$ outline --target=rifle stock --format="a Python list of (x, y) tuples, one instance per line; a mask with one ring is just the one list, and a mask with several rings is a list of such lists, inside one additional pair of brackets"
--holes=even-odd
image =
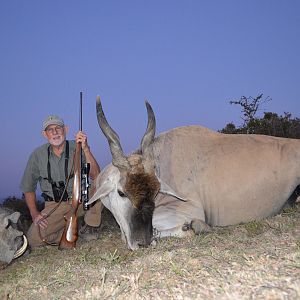
[(72, 197), (71, 210), (64, 217), (66, 221), (66, 225), (61, 238), (59, 245), (59, 250), (67, 249), (71, 249), (76, 247), (76, 242), (78, 238), (78, 225), (77, 214), (78, 208), (81, 202), (81, 143), (77, 143), (74, 156), (74, 180), (73, 184)]

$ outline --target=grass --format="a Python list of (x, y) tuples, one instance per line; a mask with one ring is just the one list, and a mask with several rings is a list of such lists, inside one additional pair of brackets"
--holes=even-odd
[(121, 239), (120, 232), (110, 215), (106, 216), (104, 229), (99, 240), (85, 243), (79, 240), (74, 251), (60, 251), (53, 247), (47, 247), (36, 250), (0, 271), (0, 298), (7, 299), (169, 299), (300, 299), (300, 204), (297, 208), (268, 219), (224, 228), (216, 228), (210, 233), (185, 239), (169, 238), (159, 240), (155, 246), (138, 250), (134, 252), (128, 251)]
[(263, 233), (265, 225), (263, 221), (255, 221), (257, 220), (250, 222), (244, 225), (247, 232), (248, 236), (252, 237)]

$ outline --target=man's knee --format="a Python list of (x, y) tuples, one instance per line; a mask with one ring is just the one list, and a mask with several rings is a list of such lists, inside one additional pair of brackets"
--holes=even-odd
[(28, 242), (31, 248), (34, 248), (39, 247), (45, 245), (45, 244), (42, 240), (38, 231), (38, 227), (34, 224), (32, 224), (29, 229), (26, 236), (27, 236)]
[(91, 207), (85, 214), (84, 219), (85, 223), (89, 225), (90, 226), (96, 227), (100, 226), (101, 222), (101, 213), (103, 209), (103, 203), (102, 205), (101, 201), (97, 201), (94, 206)]
[(64, 228), (64, 227), (55, 228), (55, 229), (48, 226), (46, 230), (44, 230), (40, 229), (37, 225), (33, 224), (32, 224), (27, 233), (27, 237), (29, 245), (33, 248), (44, 246), (48, 245), (49, 244), (57, 243), (58, 244), (61, 238)]

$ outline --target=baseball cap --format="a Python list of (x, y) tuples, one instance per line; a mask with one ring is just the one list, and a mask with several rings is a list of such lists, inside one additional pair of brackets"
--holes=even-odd
[(64, 126), (64, 122), (63, 119), (56, 115), (50, 115), (44, 120), (43, 125), (43, 130), (44, 130), (50, 125), (57, 125)]

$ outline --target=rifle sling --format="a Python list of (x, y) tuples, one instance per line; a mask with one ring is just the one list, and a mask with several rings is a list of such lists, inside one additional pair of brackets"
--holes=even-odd
[[(65, 183), (68, 176), (68, 170), (69, 152), (69, 144), (68, 140), (66, 140), (65, 157), (65, 165), (64, 169), (65, 173)], [(51, 173), (50, 157), (50, 146), (52, 145), (49, 145), (47, 150), (48, 152), (48, 159), (47, 166), (48, 180), (51, 184), (51, 185), (56, 183), (52, 180)]]

